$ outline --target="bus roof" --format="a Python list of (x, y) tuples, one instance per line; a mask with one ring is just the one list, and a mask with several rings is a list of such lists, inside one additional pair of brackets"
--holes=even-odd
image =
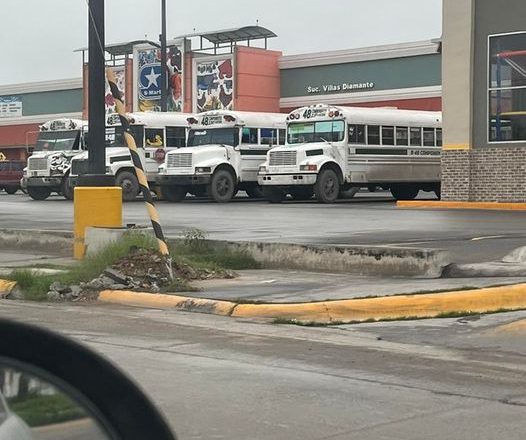
[(186, 127), (188, 123), (187, 119), (192, 116), (192, 114), (175, 112), (167, 112), (163, 113), (157, 112), (133, 112), (135, 113), (130, 113), (130, 115), (136, 125), (157, 126), (168, 126), (166, 125), (182, 126)]
[(40, 126), (40, 131), (58, 131), (75, 130), (79, 130), (88, 126), (88, 122), (83, 120), (77, 119), (61, 118), (50, 120)]
[[(434, 127), (441, 126), (442, 118), (442, 112), (435, 111), (402, 110), (394, 108), (343, 107), (344, 106), (332, 106), (321, 104), (299, 108), (289, 114), (289, 122), (313, 119), (327, 118), (330, 112), (338, 112), (341, 120), (342, 115), (348, 122), (362, 124), (390, 124), (394, 125), (398, 124), (411, 125), (428, 125)], [(316, 111), (320, 115), (308, 118), (302, 117), (308, 109)], [(290, 118), (290, 115), (295, 115), (295, 118)]]
[[(280, 127), (285, 128), (287, 115), (282, 113), (258, 112), (241, 111), (219, 110), (209, 111), (201, 113), (195, 115), (194, 118), (200, 122), (203, 117), (218, 116), (230, 116), (235, 119), (235, 125), (240, 125), (257, 128), (267, 128)], [(202, 125), (199, 122), (198, 125)]]

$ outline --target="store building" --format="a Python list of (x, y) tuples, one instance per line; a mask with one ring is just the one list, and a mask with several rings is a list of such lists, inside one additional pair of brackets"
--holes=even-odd
[[(180, 36), (168, 43), (167, 54), (168, 83), (167, 87), (168, 111), (198, 112), (216, 109), (226, 109), (267, 112), (287, 112), (298, 107), (319, 103), (401, 108), (406, 109), (441, 110), (441, 58), (438, 41), (427, 41), (340, 51), (288, 56), (283, 56), (282, 52), (268, 49), (268, 39), (277, 36), (271, 31), (258, 25), (215, 32)], [(11, 158), (26, 156), (26, 145), (33, 145), (38, 125), (48, 120), (61, 117), (88, 118), (88, 65), (83, 61), (82, 79), (28, 84), (0, 87), (0, 149)], [(136, 41), (130, 43), (107, 45), (107, 64), (113, 68), (128, 111), (160, 111), (161, 86), (160, 50), (147, 41)], [(108, 87), (106, 98), (106, 113), (112, 113), (116, 109)], [(80, 49), (83, 53), (83, 60), (87, 62), (87, 49)]]
[(522, 0), (507, 0), (503, 2), (488, 0), (444, 0), (443, 55), (443, 102), (444, 144), (442, 158), (442, 195), (444, 200), (476, 202), (526, 202), (526, 21), (526, 3)]

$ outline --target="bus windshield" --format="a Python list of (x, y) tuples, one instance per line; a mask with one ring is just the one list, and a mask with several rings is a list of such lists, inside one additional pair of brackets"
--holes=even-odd
[(193, 130), (189, 131), (188, 144), (189, 147), (216, 144), (222, 144), (234, 147), (239, 145), (239, 128), (217, 128), (213, 129)]
[(288, 124), (287, 137), (288, 144), (294, 144), (320, 142), (339, 142), (344, 140), (345, 134), (345, 122), (340, 120), (341, 121), (326, 121), (297, 123)]
[(48, 131), (40, 132), (35, 147), (35, 151), (67, 151), (75, 149), (78, 149), (80, 136), (80, 130), (70, 130), (66, 131)]
[[(128, 147), (123, 136), (124, 131), (121, 125), (116, 127), (107, 127), (106, 129), (105, 148), (118, 147)], [(136, 144), (139, 148), (143, 147), (144, 137), (144, 125), (131, 125), (130, 130), (135, 140)]]

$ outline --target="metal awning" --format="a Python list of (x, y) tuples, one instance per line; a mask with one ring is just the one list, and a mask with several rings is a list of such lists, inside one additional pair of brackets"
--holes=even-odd
[[(148, 44), (156, 47), (160, 47), (160, 44), (158, 42), (154, 42), (150, 40), (137, 40), (129, 42), (124, 43), (120, 43), (106, 44), (105, 51), (114, 57), (127, 55), (133, 53), (134, 46), (142, 44)], [(89, 47), (85, 47), (74, 50), (74, 52), (84, 52), (88, 51)]]
[(247, 26), (243, 27), (217, 31), (204, 33), (197, 33), (184, 35), (176, 38), (185, 38), (200, 37), (210, 42), (215, 45), (238, 42), (243, 41), (272, 38), (277, 36), (274, 32), (266, 28), (259, 26)]

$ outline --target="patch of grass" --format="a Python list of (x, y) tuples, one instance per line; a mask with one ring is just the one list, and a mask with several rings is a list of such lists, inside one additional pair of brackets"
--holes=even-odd
[(131, 249), (136, 248), (157, 249), (157, 244), (154, 238), (144, 234), (132, 233), (126, 235), (123, 239), (109, 245), (96, 254), (92, 256), (87, 257), (77, 264), (67, 267), (67, 271), (61, 274), (50, 275), (40, 274), (34, 274), (27, 270), (16, 270), (10, 274), (7, 278), (17, 282), (17, 286), (24, 292), (24, 297), (29, 300), (41, 301), (47, 299), (47, 293), (51, 284), (56, 281), (66, 285), (76, 284), (83, 282), (87, 282), (97, 277), (107, 268), (129, 253)]
[(220, 272), (223, 269), (237, 270), (252, 269), (259, 269), (260, 265), (246, 250), (237, 250), (225, 244), (216, 243), (208, 241), (206, 232), (196, 229), (191, 229), (185, 233), (182, 241), (170, 247), (170, 251), (174, 259), (181, 258), (183, 262), (199, 268), (212, 270)]
[(83, 409), (64, 394), (56, 394), (52, 395), (31, 395), (24, 398), (15, 398), (9, 400), (9, 407), (31, 427), (36, 427), (59, 423), (67, 421), (81, 419), (88, 416)]

